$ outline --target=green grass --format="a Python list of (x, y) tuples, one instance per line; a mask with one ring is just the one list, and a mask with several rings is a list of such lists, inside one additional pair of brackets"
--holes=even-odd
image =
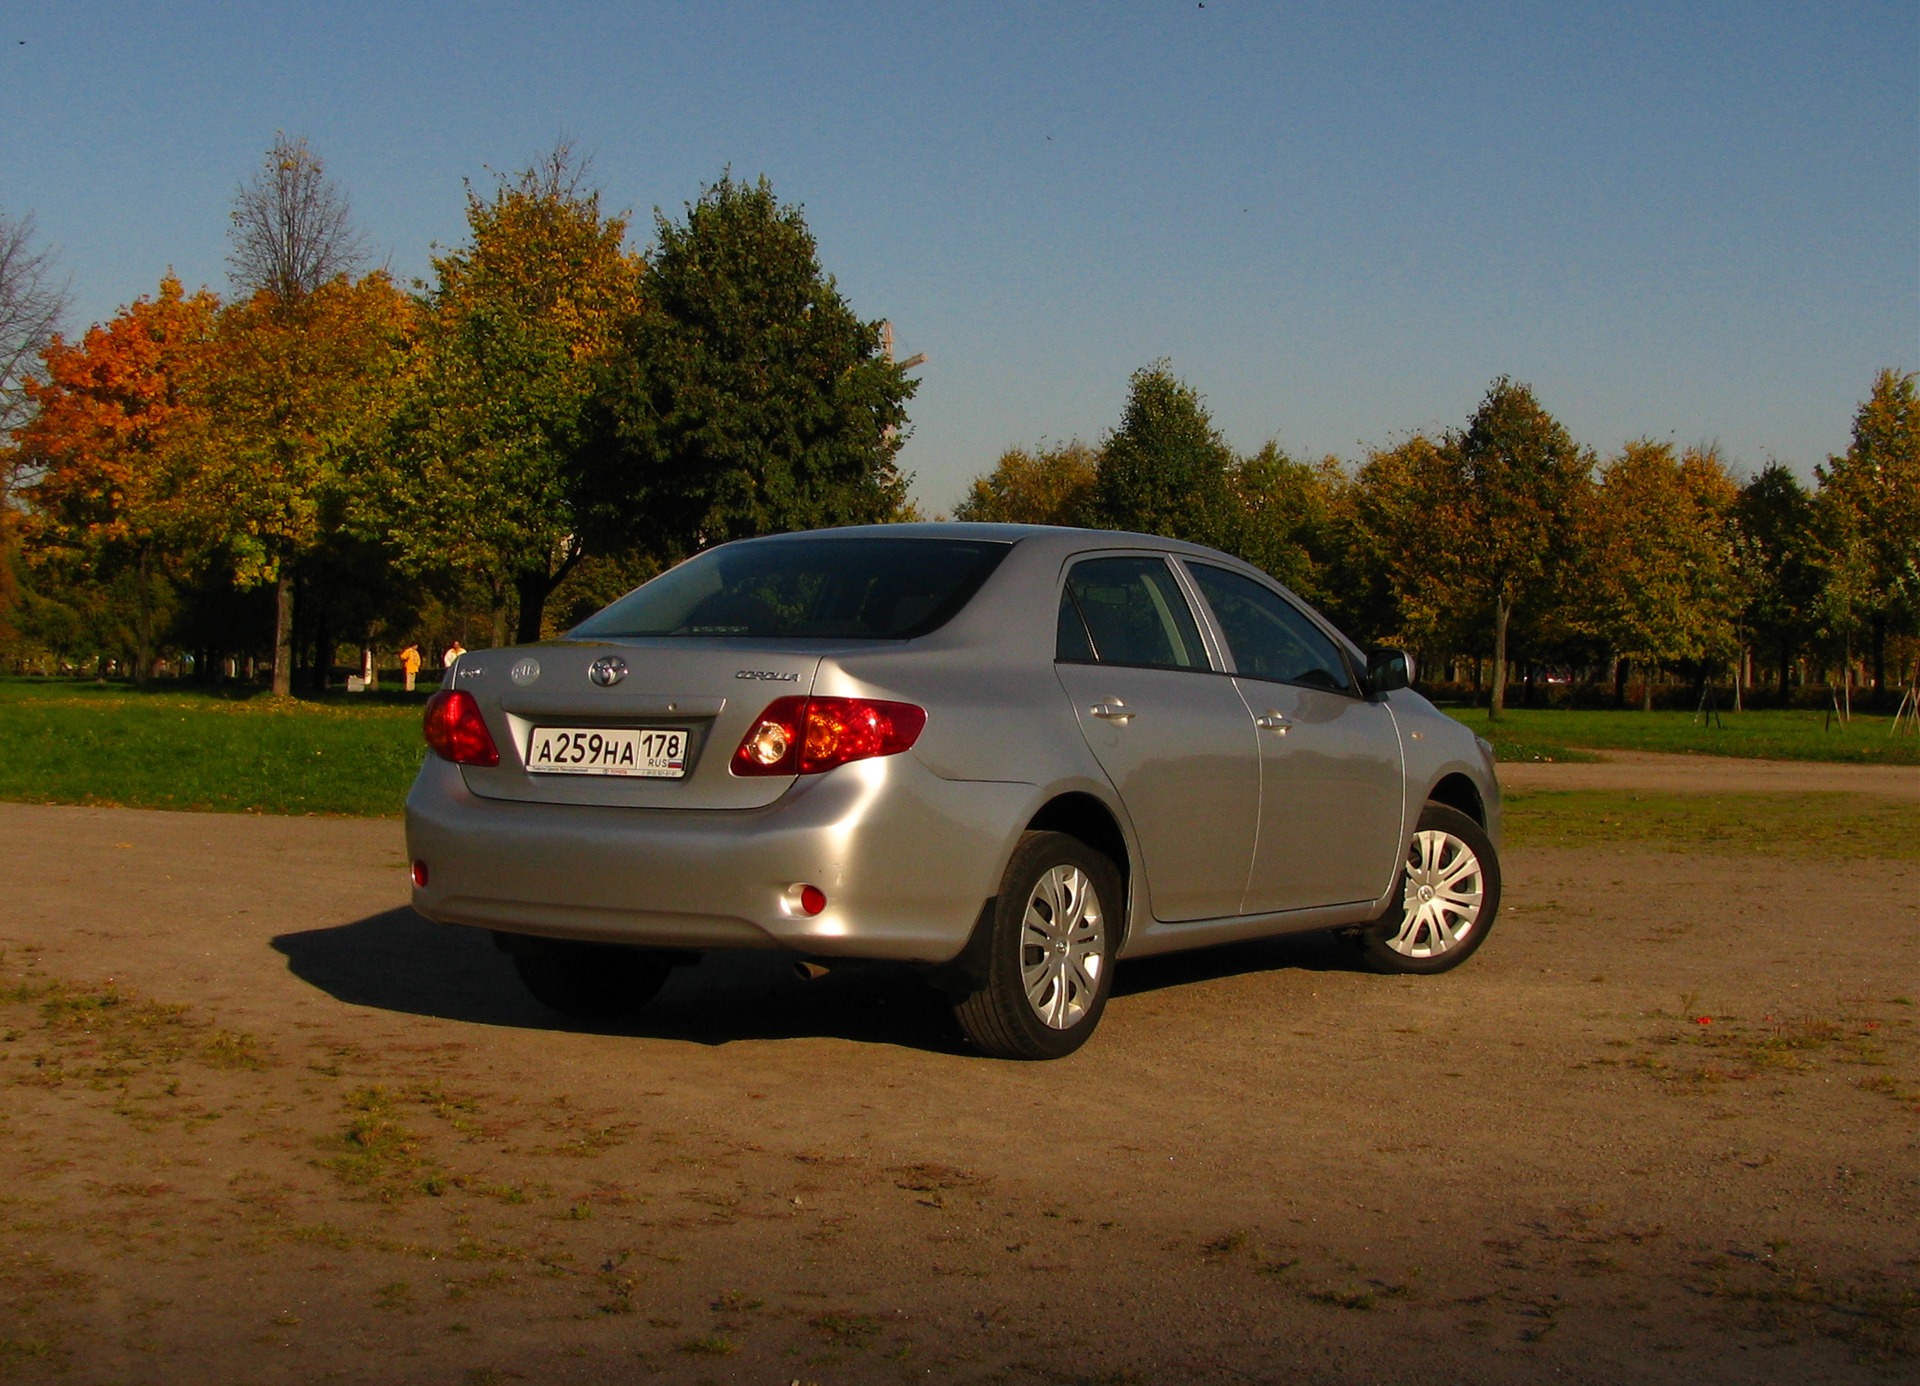
[(1869, 795), (1833, 794), (1777, 795), (1688, 795), (1584, 790), (1512, 793), (1505, 796), (1504, 835), (1512, 846), (1593, 846), (1627, 843), (1656, 845), (1676, 850), (1825, 857), (1920, 860), (1920, 803)]
[(1618, 749), (1760, 758), (1920, 766), (1920, 735), (1890, 736), (1891, 717), (1857, 714), (1848, 726), (1826, 726), (1827, 714), (1814, 710), (1757, 710), (1721, 714), (1722, 725), (1700, 725), (1686, 712), (1542, 709), (1508, 709), (1499, 723), (1489, 723), (1485, 708), (1461, 708), (1449, 713), (1495, 744), (1497, 758), (1504, 761), (1587, 760), (1598, 750)]
[(0, 799), (31, 802), (93, 804), (159, 809), (396, 817), (425, 750), (420, 733), (420, 695), (364, 698), (354, 694), (319, 700), (276, 700), (262, 694), (225, 696), (164, 685), (153, 691), (68, 679), (3, 678), (0, 686)]

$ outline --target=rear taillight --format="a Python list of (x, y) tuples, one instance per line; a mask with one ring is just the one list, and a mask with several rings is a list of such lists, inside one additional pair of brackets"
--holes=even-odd
[(925, 710), (913, 704), (857, 698), (816, 696), (778, 698), (755, 719), (733, 755), (730, 768), (736, 776), (816, 774), (853, 761), (896, 754), (912, 747), (926, 724)]
[(461, 690), (441, 690), (431, 695), (425, 707), (424, 732), (426, 742), (440, 756), (455, 763), (485, 766), (498, 766), (499, 754), (475, 699), (471, 694)]

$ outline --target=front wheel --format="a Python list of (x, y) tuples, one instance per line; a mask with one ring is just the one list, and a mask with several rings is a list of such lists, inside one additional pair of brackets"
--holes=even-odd
[(1070, 1054), (1084, 1043), (1098, 1023), (1111, 988), (1112, 952), (1119, 938), (1122, 895), (1118, 871), (1107, 858), (1076, 838), (1058, 832), (1029, 832), (1012, 855), (991, 917), (984, 985), (960, 999), (954, 1011), (965, 1034), (989, 1056), (1016, 1059), (1052, 1059)]
[(1376, 970), (1389, 973), (1435, 974), (1460, 965), (1476, 950), (1492, 926), (1499, 905), (1501, 880), (1497, 855), (1483, 828), (1471, 818), (1449, 806), (1427, 803), (1409, 847), (1393, 903), (1381, 917), (1359, 933), (1366, 961)]
[(583, 1020), (617, 1019), (640, 1009), (658, 993), (673, 969), (676, 959), (663, 953), (615, 945), (531, 936), (508, 936), (501, 943), (511, 954), (522, 982), (536, 999), (563, 1016)]

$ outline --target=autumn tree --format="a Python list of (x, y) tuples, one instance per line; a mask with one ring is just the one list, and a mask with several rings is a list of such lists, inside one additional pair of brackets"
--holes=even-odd
[(955, 510), (954, 519), (962, 521), (1060, 525), (1079, 525), (1087, 519), (1097, 474), (1100, 454), (1076, 438), (1066, 443), (1033, 449), (1011, 448), (1002, 454), (992, 471), (976, 478)]
[(1882, 370), (1855, 415), (1852, 442), (1844, 455), (1832, 457), (1819, 471), (1821, 504), (1829, 511), (1832, 559), (1837, 581), (1846, 586), (1845, 600), (1829, 602), (1831, 609), (1856, 611), (1870, 626), (1876, 692), (1885, 689), (1885, 644), (1890, 625), (1911, 623), (1920, 613), (1920, 401), (1915, 374)]
[(1714, 452), (1691, 449), (1677, 457), (1671, 445), (1643, 440), (1629, 444), (1602, 468), (1598, 486), (1587, 492), (1581, 508), (1581, 620), (1605, 639), (1618, 656), (1633, 660), (1645, 674), (1642, 709), (1651, 709), (1653, 672), (1662, 665), (1689, 661), (1705, 666), (1732, 654), (1741, 595), (1735, 578), (1732, 518), (1739, 489)]
[(831, 525), (894, 520), (905, 508), (906, 481), (895, 466), (915, 382), (883, 354), (880, 322), (858, 318), (823, 267), (800, 207), (779, 203), (767, 179), (739, 183), (728, 174), (688, 205), (680, 222), (659, 213), (647, 302), (608, 361), (601, 400), (611, 454), (596, 473), (612, 490), (608, 509), (626, 511), (632, 541), (662, 559), (738, 537)]
[[(389, 367), (399, 298), (384, 272), (353, 283), (351, 276), (366, 259), (365, 240), (353, 226), (348, 200), (303, 138), (280, 133), (252, 178), (239, 184), (230, 216), (230, 268), (239, 302), (222, 318), (220, 368), (210, 382), (218, 421), (208, 440), (221, 459), (220, 502), (233, 508), (236, 571), (243, 583), (272, 582), (276, 594), (272, 688), (279, 697), (291, 692), (295, 570), (299, 553), (317, 541), (321, 493), (337, 476), (340, 445), (366, 418), (346, 413), (366, 404), (356, 371)], [(373, 336), (356, 344), (327, 334), (365, 330)]]
[(1335, 604), (1355, 626), (1377, 639), (1395, 639), (1417, 649), (1458, 649), (1473, 644), (1483, 598), (1480, 576), (1470, 567), (1468, 542), (1458, 529), (1466, 523), (1459, 456), (1446, 442), (1416, 433), (1396, 445), (1371, 449), (1345, 490), (1333, 518), (1337, 572)]
[(424, 355), (396, 418), (388, 447), (393, 465), (370, 471), (362, 509), (417, 572), (449, 565), (482, 581), (491, 595), (495, 643), (505, 643), (509, 599), (518, 598), (518, 639), (539, 640), (546, 599), (613, 525), (609, 488), (588, 475), (606, 451), (590, 449), (587, 407), (597, 386), (596, 369), (639, 306), (646, 265), (625, 247), (625, 220), (602, 212), (598, 193), (585, 185), (585, 165), (564, 141), (536, 165), (499, 180), (488, 196), (467, 189), (467, 243), (434, 260), (435, 282), (427, 300)]
[(339, 527), (344, 517), (347, 463), (371, 450), (392, 411), (410, 349), (414, 305), (378, 270), (354, 282), (340, 276), (290, 303), (265, 290), (221, 312), (199, 392), (205, 409), (201, 442), (207, 457), (206, 485), (196, 494), (207, 542), (224, 545), (241, 587), (275, 586), (273, 689), (282, 697), (291, 690), (295, 578), (300, 564)]
[(1792, 660), (1816, 635), (1823, 574), (1817, 534), (1815, 504), (1802, 484), (1784, 464), (1772, 462), (1742, 488), (1733, 510), (1735, 559), (1743, 600), (1741, 621), (1749, 641), (1772, 654), (1778, 674), (1780, 703), (1784, 708), (1790, 702)]
[(21, 465), (32, 481), (25, 487), (30, 545), (40, 565), (65, 569), (71, 580), (121, 584), (130, 589), (135, 614), (133, 667), (136, 680), (145, 681), (153, 661), (158, 590), (178, 557), (192, 546), (193, 515), (205, 497), (199, 439), (206, 421), (191, 388), (210, 351), (218, 300), (204, 290), (189, 296), (171, 274), (160, 285), (158, 297), (138, 300), (73, 344), (56, 337), (45, 347), (45, 379), (28, 379), (24, 389), (34, 414), (17, 435)]

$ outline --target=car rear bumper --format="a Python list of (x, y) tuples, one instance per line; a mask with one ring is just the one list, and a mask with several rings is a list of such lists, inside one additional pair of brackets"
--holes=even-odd
[[(686, 949), (778, 947), (813, 955), (946, 962), (960, 952), (1034, 805), (1034, 785), (946, 780), (934, 775), (909, 754), (848, 764), (821, 776), (802, 778), (776, 803), (755, 810), (693, 810), (614, 808), (489, 799), (468, 791), (456, 766), (429, 755), (406, 803), (408, 856), (427, 865), (428, 886), (414, 890), (413, 907), (429, 919), (519, 933)], [(817, 885), (828, 897), (826, 909), (811, 918), (799, 911), (794, 885)]]

